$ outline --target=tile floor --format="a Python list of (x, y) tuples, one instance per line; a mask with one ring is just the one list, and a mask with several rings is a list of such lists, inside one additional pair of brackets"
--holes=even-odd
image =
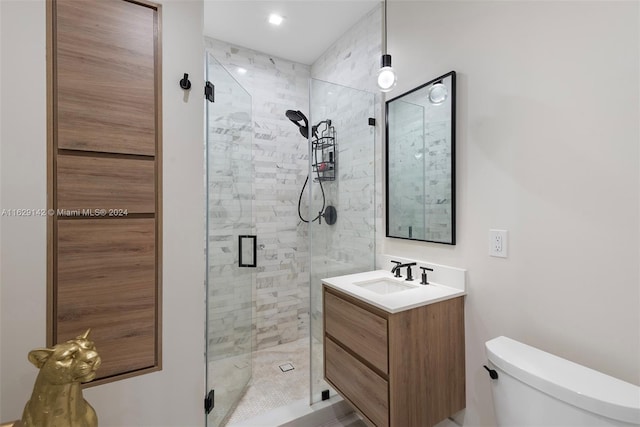
[[(227, 417), (227, 412), (237, 396), (243, 393), (242, 380), (251, 374), (246, 354), (212, 362), (212, 366), (217, 374), (216, 397), (216, 406), (209, 417), (210, 425), (216, 425), (227, 419), (222, 425), (230, 427), (250, 420), (274, 409), (289, 405), (294, 402), (309, 398), (310, 376), (309, 362), (310, 358), (309, 337), (292, 342), (257, 351), (254, 356), (252, 378), (234, 410)], [(324, 426), (303, 426), (306, 427), (365, 427), (365, 425), (354, 413), (344, 418)], [(228, 384), (232, 384), (234, 388), (224, 388)], [(324, 382), (315, 387), (327, 386)], [(288, 369), (288, 364), (292, 365), (294, 369)], [(320, 354), (315, 357), (322, 358)], [(314, 363), (320, 363), (319, 359)], [(280, 367), (284, 367), (285, 373)]]
[[(284, 406), (301, 399), (308, 398), (310, 385), (309, 378), (309, 338), (307, 337), (292, 342), (257, 351), (254, 359), (252, 380), (227, 423), (231, 427), (236, 423), (252, 418), (260, 414), (279, 407)], [(288, 364), (293, 365), (294, 369), (283, 372), (278, 366)]]
[(354, 413), (333, 423), (322, 426), (320, 427), (367, 427), (365, 423)]

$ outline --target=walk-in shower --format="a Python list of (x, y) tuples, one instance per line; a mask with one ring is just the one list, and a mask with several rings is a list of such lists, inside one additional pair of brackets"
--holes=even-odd
[[(374, 116), (375, 96), (370, 93), (309, 78), (303, 101), (265, 94), (264, 85), (233, 77), (231, 64), (219, 63), (209, 51), (206, 56), (207, 78), (215, 87), (215, 103), (207, 102), (206, 120), (207, 198), (207, 339), (207, 395), (213, 397), (206, 425), (216, 427), (249, 421), (265, 412), (303, 400), (307, 404), (319, 403), (325, 395), (336, 395), (323, 380), (321, 278), (372, 269), (374, 265), (374, 128), (369, 125), (369, 118)], [(243, 267), (240, 258), (254, 248), (241, 246), (242, 236), (256, 236), (256, 267)], [(287, 109), (298, 103), (300, 109)], [(271, 66), (266, 61), (263, 70)]]

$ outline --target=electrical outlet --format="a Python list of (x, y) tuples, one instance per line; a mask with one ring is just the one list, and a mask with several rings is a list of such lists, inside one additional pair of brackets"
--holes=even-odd
[(489, 254), (490, 256), (507, 258), (507, 230), (503, 230), (491, 229), (489, 232)]

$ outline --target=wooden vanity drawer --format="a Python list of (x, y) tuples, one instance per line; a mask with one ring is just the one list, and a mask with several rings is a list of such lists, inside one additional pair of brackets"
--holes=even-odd
[(364, 415), (378, 427), (389, 426), (388, 382), (343, 349), (330, 338), (325, 338), (325, 378)]
[(337, 296), (325, 289), (324, 296), (325, 332), (345, 346), (350, 348), (353, 352), (361, 357), (384, 374), (388, 374), (388, 343), (387, 320)]

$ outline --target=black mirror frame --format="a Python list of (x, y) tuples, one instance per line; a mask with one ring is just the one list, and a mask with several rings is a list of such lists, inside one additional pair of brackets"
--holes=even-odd
[[(428, 82), (386, 101), (385, 104), (385, 221), (386, 237), (407, 240), (419, 241), (452, 245), (456, 245), (456, 160), (456, 77), (456, 71), (451, 71), (443, 75), (429, 81)], [(451, 91), (451, 196), (452, 200), (451, 209), (451, 242), (446, 242), (395, 236), (390, 235), (389, 230), (389, 164), (388, 160), (389, 154), (389, 124), (388, 119), (389, 107), (389, 103), (406, 95), (412, 93), (446, 78), (450, 76), (452, 80)]]

